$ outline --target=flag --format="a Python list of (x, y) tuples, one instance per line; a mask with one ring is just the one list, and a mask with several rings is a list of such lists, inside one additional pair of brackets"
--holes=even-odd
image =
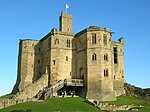
[(70, 8), (69, 7), (68, 3), (67, 5), (66, 3), (66, 9)]

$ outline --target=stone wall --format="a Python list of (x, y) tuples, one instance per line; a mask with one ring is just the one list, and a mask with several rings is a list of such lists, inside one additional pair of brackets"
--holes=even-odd
[(96, 106), (102, 110), (105, 110), (109, 112), (112, 111), (117, 111), (121, 110), (119, 111), (123, 110), (127, 110), (138, 111), (139, 108), (144, 106), (138, 106), (133, 104), (129, 105), (122, 105), (118, 106), (113, 104), (105, 103), (100, 103), (96, 105)]
[(35, 51), (34, 49), (36, 45), (39, 41), (35, 40), (26, 39), (24, 40), (20, 40), (19, 47), (18, 62), (18, 67), (17, 80), (13, 90), (12, 93), (17, 93), (18, 91), (22, 91), (25, 87), (32, 83), (32, 81), (34, 74), (34, 63), (35, 55)]
[[(122, 42), (123, 40), (123, 38), (121, 38), (120, 37), (119, 42), (112, 42), (112, 53), (113, 57), (112, 55), (113, 67), (112, 65), (113, 69), (113, 76), (114, 88), (116, 96), (121, 96), (119, 95), (125, 94), (124, 87), (124, 54), (123, 47), (124, 43)], [(116, 48), (117, 54), (117, 63), (114, 63), (114, 48)]]
[(43, 76), (38, 80), (32, 84), (28, 86), (22, 91), (17, 93), (14, 97), (14, 99), (17, 99), (15, 100), (19, 99), (23, 99), (34, 98), (32, 97), (36, 96), (36, 95), (41, 89), (42, 91), (44, 87), (48, 86), (48, 75), (47, 74), (43, 74), (45, 75), (41, 75)]
[(37, 100), (33, 98), (30, 98), (26, 99), (0, 99), (0, 109), (1, 109), (14, 105), (25, 102), (29, 101), (33, 101)]
[[(123, 85), (124, 81), (124, 59), (123, 48), (124, 42), (123, 38), (119, 39), (119, 42), (113, 42), (111, 39), (113, 32), (107, 28), (103, 28), (96, 26), (91, 26), (81, 31), (75, 35), (72, 32), (72, 15), (62, 12), (60, 19), (60, 32), (54, 27), (48, 34), (38, 41), (26, 39), (20, 41), (18, 64), (18, 73), (17, 82), (14, 88), (13, 94), (19, 92), (15, 98), (31, 98), (41, 89), (45, 86), (50, 86), (54, 84), (60, 80), (75, 78), (84, 80), (84, 88), (80, 91), (81, 96), (85, 97), (88, 99), (96, 99), (100, 101), (107, 101), (116, 100), (116, 96), (122, 95), (124, 91)], [(117, 49), (117, 54), (118, 63), (114, 65), (114, 54), (113, 49), (115, 46)], [(47, 77), (44, 81), (44, 78), (39, 79), (43, 74), (47, 74)]]
[[(86, 97), (88, 99), (96, 99), (100, 101), (103, 101), (116, 100), (116, 98), (113, 83), (113, 61), (112, 57), (113, 55), (112, 48), (111, 35), (111, 31), (105, 28), (101, 28), (96, 26), (92, 26), (78, 33), (75, 37), (77, 39), (74, 39), (76, 47), (72, 47), (77, 51), (72, 52), (76, 55), (76, 64), (72, 64), (77, 66), (73, 68), (76, 68), (76, 78), (83, 78), (84, 80)], [(104, 74), (104, 70), (108, 69), (107, 73), (108, 73), (106, 77)], [(107, 60), (104, 60), (104, 55), (106, 55), (107, 53)], [(103, 37), (107, 38), (107, 39), (103, 39), (105, 38)], [(105, 44), (104, 41), (104, 40), (105, 40)]]
[(55, 84), (57, 81), (66, 79), (70, 80), (71, 79), (72, 69), (72, 41), (73, 35), (72, 33), (68, 33), (62, 32), (56, 30), (53, 32), (53, 36), (51, 38), (51, 46), (50, 59), (51, 57), (50, 62), (50, 66), (51, 64), (50, 68), (51, 74), (50, 72), (51, 76), (50, 81), (51, 85)]
[(124, 86), (126, 94), (126, 95), (133, 96), (135, 97), (143, 100), (150, 101), (150, 88), (144, 89), (131, 85), (127, 83), (125, 83)]

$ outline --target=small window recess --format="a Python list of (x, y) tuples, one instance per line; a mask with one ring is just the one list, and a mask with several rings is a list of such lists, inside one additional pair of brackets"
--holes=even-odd
[(66, 41), (67, 47), (70, 47), (70, 39), (67, 39)]
[(56, 60), (53, 60), (53, 65), (55, 65), (56, 64)]
[(69, 31), (69, 28), (67, 28), (67, 31)]
[(55, 45), (59, 44), (59, 39), (57, 37), (55, 40)]
[(114, 79), (115, 81), (116, 77), (114, 74)]
[(108, 61), (108, 54), (105, 54), (104, 56), (104, 60), (107, 61)]
[(39, 46), (38, 51), (40, 52), (41, 51)]
[(40, 59), (38, 59), (38, 64), (40, 64)]
[(107, 35), (105, 33), (103, 36), (103, 43), (106, 47), (107, 43)]
[(95, 53), (93, 53), (92, 56), (92, 60), (98, 60), (95, 58), (97, 58)]
[(96, 33), (92, 34), (92, 44), (96, 44), (96, 34), (94, 34)]
[(117, 51), (117, 47), (115, 47), (113, 48), (114, 54), (114, 64), (117, 64), (118, 62)]
[(66, 61), (68, 61), (68, 56), (66, 56)]
[(109, 76), (108, 69), (104, 69), (104, 77), (108, 77)]

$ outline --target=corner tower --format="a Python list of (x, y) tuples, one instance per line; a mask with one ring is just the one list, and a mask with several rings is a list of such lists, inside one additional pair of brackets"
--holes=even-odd
[(72, 15), (65, 13), (67, 12), (62, 11), (61, 16), (59, 17), (60, 31), (70, 33), (72, 33), (72, 19), (73, 19)]

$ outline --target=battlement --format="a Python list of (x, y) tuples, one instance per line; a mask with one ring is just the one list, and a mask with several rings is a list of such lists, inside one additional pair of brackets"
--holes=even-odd
[[(48, 86), (48, 88), (55, 89), (51, 87), (55, 86), (61, 90), (54, 93), (56, 94), (50, 94), (54, 96), (58, 96), (59, 92), (66, 91), (71, 94), (73, 93), (87, 99), (98, 101), (109, 101), (116, 100), (116, 97), (124, 94), (124, 90), (123, 86), (124, 82), (124, 53), (123, 49), (124, 43), (124, 39), (122, 38), (119, 39), (118, 42), (112, 41), (112, 35), (114, 32), (107, 28), (103, 28), (95, 25), (93, 25), (75, 34), (72, 33), (73, 19), (72, 15), (62, 11), (59, 21), (60, 25), (60, 31), (54, 28), (45, 36), (40, 40), (24, 39), (19, 42), (18, 70), (17, 80), (13, 93), (24, 91), (20, 97), (29, 97), (25, 94), (27, 93), (31, 99), (37, 92)], [(59, 88), (59, 81), (64, 81), (66, 79), (68, 81), (66, 85), (62, 82)], [(45, 74), (46, 79), (45, 80), (42, 78)], [(31, 92), (33, 88), (37, 91)]]

